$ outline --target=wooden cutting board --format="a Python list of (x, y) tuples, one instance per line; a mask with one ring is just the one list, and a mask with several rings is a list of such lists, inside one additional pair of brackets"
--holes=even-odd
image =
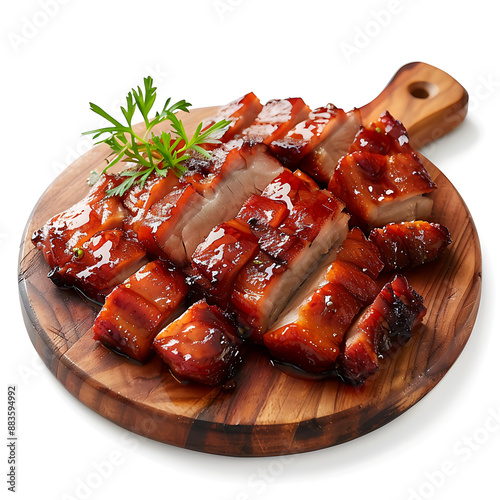
[[(100, 144), (68, 167), (45, 192), (35, 207), (27, 225), (21, 248), (19, 267), (20, 294), (27, 330), (37, 351), (51, 371), (74, 396), (101, 415), (134, 432), (166, 443), (195, 450), (226, 455), (249, 456), (267, 456), (316, 450), (356, 438), (386, 424), (417, 402), (435, 386), (459, 356), (471, 333), (479, 305), (481, 280), (481, 260), (478, 236), (471, 216), (460, 195), (444, 175), (424, 157), (424, 162), (439, 188), (431, 195), (434, 200), (432, 219), (449, 227), (454, 242), (440, 261), (406, 274), (411, 284), (424, 298), (428, 312), (422, 326), (409, 343), (393, 357), (383, 361), (381, 370), (362, 387), (354, 388), (335, 380), (318, 381), (293, 378), (274, 367), (263, 349), (252, 349), (237, 375), (235, 390), (178, 383), (156, 357), (146, 365), (136, 364), (109, 351), (93, 340), (91, 328), (99, 307), (82, 299), (73, 291), (56, 288), (46, 276), (49, 269), (42, 256), (30, 243), (31, 234), (52, 216), (82, 198), (88, 190), (86, 179), (90, 171), (102, 169), (107, 148)], [(446, 73), (424, 63), (414, 63), (403, 67), (375, 100), (361, 109), (365, 124), (387, 109), (407, 126), (413, 144), (418, 147), (450, 131), (464, 119), (467, 107), (467, 92)], [(204, 108), (193, 111), (183, 118), (189, 129), (211, 114), (215, 108)]]

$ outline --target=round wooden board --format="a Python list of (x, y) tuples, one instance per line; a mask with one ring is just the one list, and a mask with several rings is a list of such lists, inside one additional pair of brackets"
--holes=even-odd
[[(41, 254), (30, 242), (31, 234), (53, 215), (81, 199), (89, 189), (85, 180), (92, 169), (100, 170), (107, 151), (102, 144), (85, 154), (58, 177), (39, 200), (27, 225), (21, 248), (19, 267), (20, 294), (28, 332), (37, 351), (52, 372), (74, 396), (101, 415), (134, 432), (162, 442), (198, 451), (237, 456), (268, 456), (316, 450), (351, 440), (386, 424), (412, 406), (433, 388), (455, 362), (470, 336), (479, 306), (481, 279), (481, 260), (478, 236), (471, 216), (462, 198), (446, 177), (427, 160), (422, 159), (439, 188), (431, 195), (434, 200), (433, 219), (449, 227), (454, 242), (444, 256), (438, 261), (406, 274), (411, 284), (424, 298), (428, 311), (422, 326), (406, 346), (392, 357), (382, 362), (382, 368), (361, 387), (355, 389), (336, 380), (302, 380), (285, 374), (272, 365), (265, 351), (257, 348), (250, 351), (235, 378), (235, 388), (231, 390), (177, 382), (157, 357), (145, 365), (136, 364), (111, 352), (93, 340), (92, 325), (99, 308), (70, 290), (59, 289), (46, 277), (49, 269)], [(195, 124), (212, 112), (214, 108), (204, 108), (191, 113), (186, 119), (189, 124)]]

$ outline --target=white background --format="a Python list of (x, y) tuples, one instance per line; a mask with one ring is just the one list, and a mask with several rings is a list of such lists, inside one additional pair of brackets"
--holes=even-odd
[[(344, 498), (399, 499), (497, 498), (500, 455), (499, 335), (498, 250), (498, 113), (500, 100), (499, 33), (495, 1), (462, 2), (419, 0), (332, 1), (208, 0), (177, 2), (153, 0), (131, 1), (26, 0), (4, 4), (1, 19), (1, 209), (0, 224), (2, 336), (1, 436), (6, 435), (7, 384), (17, 384), (18, 436), (18, 466), (17, 499), (199, 498), (208, 499)], [(95, 126), (95, 118), (88, 109), (90, 99), (107, 109), (116, 109), (126, 92), (151, 73), (162, 97), (185, 98), (196, 106), (222, 104), (252, 90), (264, 101), (276, 97), (302, 96), (312, 108), (330, 102), (347, 110), (373, 99), (401, 65), (418, 59), (446, 70), (469, 90), (471, 108), (463, 126), (423, 151), (459, 189), (476, 222), (483, 251), (483, 294), (476, 325), (462, 356), (433, 391), (405, 414), (375, 432), (341, 446), (286, 458), (245, 459), (214, 456), (179, 449), (135, 436), (94, 413), (71, 396), (40, 362), (25, 331), (17, 293), (17, 259), (23, 228), (36, 201), (61, 170), (89, 148), (89, 142), (79, 134)], [(6, 491), (7, 447), (0, 446), (1, 491)]]

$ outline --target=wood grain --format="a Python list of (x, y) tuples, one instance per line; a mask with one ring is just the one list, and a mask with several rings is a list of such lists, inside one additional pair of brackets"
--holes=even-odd
[[(31, 244), (30, 235), (50, 217), (82, 198), (88, 188), (85, 181), (90, 170), (99, 170), (107, 152), (105, 146), (98, 146), (84, 155), (61, 174), (43, 195), (35, 207), (27, 225), (21, 248), (19, 266), (19, 288), (27, 329), (35, 348), (51, 371), (71, 393), (86, 405), (105, 417), (131, 431), (170, 444), (195, 450), (226, 455), (249, 456), (267, 456), (316, 450), (356, 438), (391, 421), (427, 394), (452, 366), (469, 338), (479, 306), (481, 278), (481, 260), (478, 236), (472, 219), (462, 198), (445, 176), (427, 160), (423, 160), (439, 189), (432, 194), (434, 201), (433, 219), (448, 226), (454, 240), (448, 251), (439, 261), (407, 274), (410, 282), (425, 299), (428, 312), (423, 325), (404, 349), (383, 362), (381, 370), (362, 387), (354, 388), (335, 380), (319, 381), (297, 379), (283, 373), (272, 365), (264, 350), (257, 348), (251, 350), (236, 377), (236, 387), (232, 390), (177, 383), (157, 358), (145, 365), (136, 364), (109, 351), (93, 340), (91, 327), (99, 306), (84, 300), (72, 291), (56, 288), (46, 276), (49, 269), (42, 256)], [(412, 104), (414, 111), (407, 119), (418, 138), (432, 138), (436, 129), (455, 125), (466, 115), (466, 92), (460, 87), (463, 96), (457, 100), (455, 91), (446, 96), (433, 95), (434, 105), (421, 97), (409, 96), (407, 83), (399, 99), (417, 99), (428, 111), (421, 112)], [(388, 107), (398, 119), (398, 110), (410, 108), (394, 100), (401, 84), (397, 75), (406, 74), (405, 82), (414, 70), (418, 81), (424, 81), (420, 71), (426, 70), (427, 81), (441, 81), (443, 73), (418, 63), (399, 72), (379, 98), (362, 109), (366, 119)], [(203, 108), (185, 117), (185, 122), (191, 127), (212, 112), (214, 108)], [(443, 123), (444, 114), (455, 117)]]

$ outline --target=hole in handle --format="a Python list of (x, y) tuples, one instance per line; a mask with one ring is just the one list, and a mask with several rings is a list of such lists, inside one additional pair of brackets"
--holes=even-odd
[(408, 86), (408, 90), (411, 96), (418, 99), (425, 99), (433, 97), (437, 94), (439, 89), (437, 85), (433, 83), (424, 81), (420, 81), (418, 82), (413, 82)]

